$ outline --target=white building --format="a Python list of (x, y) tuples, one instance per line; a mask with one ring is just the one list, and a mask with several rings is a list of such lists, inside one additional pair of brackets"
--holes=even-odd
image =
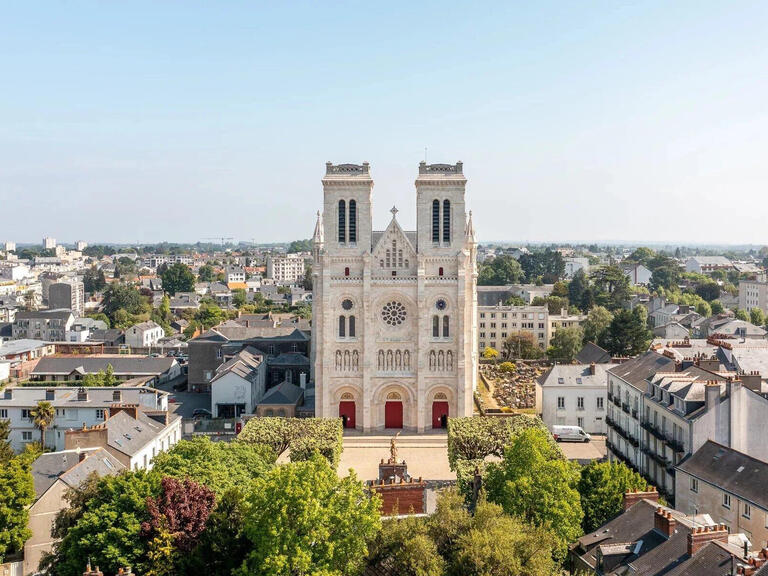
[(722, 269), (726, 270), (733, 269), (733, 263), (727, 258), (723, 256), (694, 256), (687, 259), (685, 264), (686, 272), (693, 272), (701, 274), (711, 273), (712, 271)]
[(5, 252), (15, 252), (16, 250), (16, 242), (6, 241), (4, 244), (4, 248)]
[(159, 340), (165, 336), (164, 329), (156, 323), (152, 321), (147, 321), (134, 325), (125, 331), (125, 342), (127, 346), (138, 348), (146, 348), (157, 345)]
[(256, 406), (261, 400), (265, 392), (267, 366), (263, 354), (251, 347), (246, 347), (232, 358), (217, 368), (215, 376), (210, 380), (211, 390), (211, 411), (214, 418), (236, 418), (243, 414), (253, 414), (256, 410)]
[(550, 332), (550, 326), (548, 310), (547, 306), (478, 306), (478, 349), (481, 354), (487, 347), (502, 350), (506, 339), (514, 332), (526, 332), (532, 334), (540, 347), (545, 350), (549, 346)]
[(324, 180), (324, 210), (317, 223), (314, 236), (312, 352), (316, 416), (331, 418), (344, 417), (345, 424), (365, 431), (398, 428), (421, 431), (444, 425), (445, 416), (470, 416), (473, 411), (473, 392), (477, 376), (476, 244), (471, 218), (465, 212), (465, 185), (462, 163), (428, 165), (422, 161), (416, 181), (417, 231), (404, 231), (397, 220), (397, 208), (392, 208), (392, 218), (385, 231), (372, 231), (372, 181), (368, 164), (327, 164)]
[(761, 309), (766, 314), (768, 314), (768, 282), (764, 280), (741, 280), (739, 283), (739, 296), (738, 307), (747, 310), (748, 312), (755, 308)]
[(536, 381), (536, 411), (550, 430), (555, 425), (579, 426), (589, 434), (606, 434), (605, 418), (607, 413), (607, 369), (610, 365), (601, 364), (581, 365), (570, 365), (560, 364), (552, 367)]
[(226, 266), (226, 283), (244, 283), (246, 280), (246, 274), (245, 270), (241, 267), (237, 266)]
[(288, 254), (284, 256), (269, 256), (266, 263), (267, 271), (267, 277), (279, 283), (293, 283), (299, 281), (304, 277), (305, 271), (305, 258), (300, 254)]
[(583, 270), (585, 273), (589, 273), (589, 259), (585, 257), (568, 257), (564, 259), (565, 265), (565, 277), (569, 279), (573, 277), (579, 270)]
[(642, 264), (633, 264), (622, 268), (629, 281), (631, 286), (642, 285), (649, 285), (652, 278), (652, 271)]
[(51, 237), (44, 237), (42, 243), (43, 248), (47, 250), (52, 250), (56, 248), (57, 244), (56, 239)]
[(83, 251), (88, 247), (88, 243), (84, 241), (78, 241), (75, 243), (75, 247), (76, 251), (82, 252)]
[(28, 265), (12, 261), (4, 261), (0, 263), (0, 279), (15, 281), (21, 280), (30, 276), (30, 268)]

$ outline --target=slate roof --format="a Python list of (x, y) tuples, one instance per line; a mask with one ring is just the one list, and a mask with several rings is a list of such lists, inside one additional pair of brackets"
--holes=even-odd
[(67, 320), (73, 315), (71, 310), (67, 309), (55, 309), (53, 310), (25, 311), (18, 311), (16, 315), (16, 320), (35, 319), (52, 319)]
[(28, 339), (19, 339), (17, 340), (13, 340), (0, 344), (0, 357), (8, 355), (14, 355), (38, 349), (49, 345), (50, 343), (45, 341)]
[(604, 364), (596, 364), (594, 376), (590, 371), (590, 365), (577, 364), (577, 365), (558, 364), (553, 366), (538, 378), (537, 382), (542, 386), (550, 387), (555, 386), (570, 386), (574, 387), (583, 386), (600, 387), (605, 388), (607, 385), (606, 373), (608, 365)]
[(303, 396), (304, 390), (298, 386), (285, 381), (270, 389), (258, 404), (263, 405), (295, 405), (299, 403)]
[(194, 340), (201, 340), (225, 342), (226, 341), (243, 341), (251, 339), (264, 339), (290, 341), (306, 341), (309, 339), (305, 333), (294, 326), (280, 326), (276, 327), (268, 326), (258, 326), (246, 327), (234, 321), (217, 326), (198, 337)]
[(211, 385), (228, 373), (233, 373), (252, 382), (256, 375), (256, 370), (263, 361), (263, 354), (254, 348), (250, 347), (246, 347), (229, 360), (217, 368), (215, 377), (211, 380)]
[(581, 364), (587, 364), (594, 363), (598, 364), (603, 363), (607, 363), (611, 361), (611, 356), (609, 352), (592, 342), (585, 343), (580, 352), (576, 355), (575, 360)]
[(665, 357), (653, 351), (649, 351), (635, 358), (621, 364), (616, 365), (608, 370), (609, 373), (614, 375), (640, 389), (644, 392), (646, 388), (645, 380), (651, 376), (659, 372), (675, 372), (675, 361)]
[(121, 329), (113, 329), (101, 330), (97, 329), (90, 332), (88, 340), (94, 342), (116, 342), (124, 341), (124, 335)]
[[(151, 418), (139, 410), (135, 419), (125, 411), (121, 411), (107, 419), (102, 425), (108, 429), (108, 445), (130, 456), (134, 455), (150, 442), (166, 427), (162, 424)], [(173, 415), (172, 419), (179, 419), (180, 415)]]
[(269, 358), (268, 363), (271, 366), (309, 366), (309, 359), (304, 355), (300, 353), (283, 353), (277, 356)]
[(764, 510), (768, 510), (768, 491), (764, 484), (768, 478), (768, 463), (751, 457), (747, 455), (712, 441), (708, 440), (701, 448), (679, 465), (678, 469), (718, 488), (751, 502)]
[(163, 357), (138, 357), (121, 355), (123, 356), (73, 357), (54, 357), (50, 356), (41, 358), (31, 374), (32, 376), (43, 375), (67, 375), (82, 367), (83, 372), (95, 374), (111, 365), (116, 375), (158, 375), (169, 371), (177, 361), (173, 358)]
[[(115, 391), (121, 391), (122, 402), (137, 403), (147, 406), (159, 406), (163, 397), (168, 396), (168, 392), (144, 387), (90, 387), (85, 389), (88, 396), (88, 400), (78, 400), (78, 387), (60, 387), (50, 388), (54, 393), (54, 399), (50, 402), (56, 407), (69, 408), (86, 407), (97, 408), (110, 406), (115, 403), (114, 396)], [(9, 407), (22, 407), (33, 406), (42, 400), (46, 400), (47, 388), (42, 387), (22, 387), (6, 388), (4, 393), (0, 393), (0, 406), (4, 408)], [(8, 399), (4, 394), (12, 393), (12, 398)], [(145, 402), (149, 394), (155, 398)]]
[[(68, 450), (41, 454), (32, 464), (31, 468), (36, 496), (38, 500), (59, 478), (72, 488), (80, 486), (91, 473), (95, 472), (100, 476), (116, 474), (124, 469), (123, 465), (103, 448), (88, 448), (80, 450)], [(80, 453), (88, 456), (80, 462)]]

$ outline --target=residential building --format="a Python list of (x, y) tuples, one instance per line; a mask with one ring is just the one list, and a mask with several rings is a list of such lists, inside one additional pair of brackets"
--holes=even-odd
[(65, 498), (68, 491), (79, 488), (93, 473), (100, 477), (118, 474), (126, 469), (121, 463), (104, 448), (89, 448), (42, 453), (33, 463), (31, 469), (35, 492), (35, 502), (30, 506), (28, 525), (31, 535), (24, 544), (23, 574), (36, 574), (42, 555), (51, 552), (56, 540), (51, 533), (55, 516), (68, 505)]
[(473, 412), (473, 392), (476, 386), (478, 357), (477, 301), (475, 287), (476, 245), (471, 214), (466, 214), (465, 197), (466, 180), (462, 163), (429, 165), (421, 162), (416, 180), (416, 231), (403, 231), (397, 219), (398, 210), (393, 206), (391, 219), (385, 231), (372, 230), (372, 181), (369, 164), (327, 164), (323, 184), (324, 204), (313, 235), (313, 300), (312, 345), (316, 416), (330, 418), (347, 416), (346, 423), (364, 431), (401, 428), (422, 432), (444, 416), (470, 416)]
[(577, 271), (582, 270), (587, 274), (589, 271), (589, 259), (585, 257), (567, 257), (564, 259), (565, 265), (565, 270), (564, 274), (567, 279), (573, 278)]
[(628, 492), (624, 497), (624, 512), (593, 532), (582, 536), (569, 550), (569, 564), (573, 573), (609, 576), (645, 575), (684, 576), (719, 576), (741, 574), (755, 574), (754, 570), (761, 567), (768, 557), (768, 551), (760, 549), (763, 543), (756, 543), (754, 552), (743, 533), (730, 533), (725, 526), (714, 521), (708, 510), (699, 510), (697, 514), (690, 515), (659, 504), (659, 493), (653, 492)]
[(754, 545), (761, 546), (768, 542), (768, 491), (765, 486), (768, 475), (768, 463), (708, 439), (693, 455), (675, 467), (675, 480), (676, 508), (682, 513), (695, 514), (700, 510), (709, 510), (716, 522), (723, 524), (733, 533), (743, 533)]
[(0, 360), (4, 360), (25, 362), (55, 353), (55, 346), (51, 343), (38, 340), (26, 339), (10, 340), (0, 344)]
[(576, 363), (588, 365), (593, 363), (598, 364), (610, 364), (612, 360), (610, 353), (604, 349), (592, 342), (586, 342), (583, 346), (580, 352), (576, 355), (575, 359)]
[[(302, 387), (285, 381), (270, 389), (258, 404), (256, 411), (257, 415), (263, 417), (296, 417), (297, 410), (304, 402), (304, 395), (305, 389)], [(347, 415), (342, 415), (343, 423), (348, 427), (354, 427), (355, 421), (349, 422)]]
[(49, 237), (44, 237), (42, 243), (42, 245), (43, 249), (48, 250), (55, 250), (57, 246), (57, 243), (55, 238)]
[(607, 394), (607, 368), (611, 365), (601, 364), (580, 365), (556, 364), (536, 380), (536, 411), (550, 430), (556, 425), (580, 426), (588, 434), (606, 434)]
[(694, 256), (687, 259), (685, 264), (686, 272), (693, 272), (701, 274), (707, 274), (717, 270), (726, 270), (733, 269), (733, 263), (727, 258), (723, 256)]
[(22, 280), (30, 276), (30, 267), (26, 264), (13, 261), (0, 261), (0, 279), (6, 280), (17, 281)]
[(666, 324), (654, 327), (653, 332), (654, 337), (657, 337), (667, 339), (676, 339), (680, 340), (691, 337), (688, 329), (678, 322), (669, 322)]
[(567, 308), (562, 308), (560, 315), (552, 314), (549, 315), (549, 334), (550, 338), (558, 329), (563, 328), (579, 327), (586, 320), (587, 316), (586, 314), (570, 314)]
[[(194, 259), (191, 255), (179, 254), (177, 255), (150, 255), (144, 256), (143, 265), (151, 269), (155, 269), (163, 264), (172, 265), (178, 263), (184, 264), (191, 267), (194, 263)], [(131, 254), (131, 257), (135, 258), (136, 254)]]
[(139, 348), (149, 348), (157, 345), (159, 340), (166, 336), (163, 328), (155, 322), (150, 320), (135, 325), (129, 328), (125, 332), (125, 344), (130, 347)]
[(239, 417), (243, 414), (252, 414), (256, 412), (256, 405), (261, 401), (266, 389), (267, 364), (263, 354), (253, 347), (248, 346), (219, 366), (210, 382), (211, 396), (211, 412), (215, 418), (234, 418)]
[(546, 349), (549, 345), (551, 325), (547, 306), (498, 306), (478, 306), (478, 349), (480, 353), (487, 347), (502, 350), (506, 339), (514, 332), (526, 332), (532, 334), (536, 342), (541, 348)]
[(119, 380), (127, 380), (135, 378), (153, 379), (155, 383), (162, 383), (173, 379), (181, 374), (181, 369), (176, 359), (169, 357), (160, 357), (121, 355), (75, 356), (48, 356), (40, 360), (30, 374), (32, 380), (55, 382), (55, 381), (79, 381), (87, 374), (96, 374), (106, 371), (108, 366), (112, 367), (115, 378)]
[(84, 241), (76, 241), (75, 246), (76, 251), (82, 252), (83, 251), (88, 247), (88, 243)]
[(641, 264), (630, 264), (621, 266), (628, 279), (629, 279), (630, 285), (635, 286), (641, 285), (645, 286), (650, 285), (652, 273), (647, 267)]
[(15, 252), (16, 250), (16, 243), (11, 241), (6, 241), (4, 244), (4, 248), (5, 252)]
[(763, 279), (759, 280), (741, 280), (739, 283), (739, 301), (738, 308), (747, 310), (748, 312), (755, 308), (762, 310), (764, 314), (768, 314), (768, 281)]
[(505, 286), (476, 286), (477, 294), (478, 306), (489, 306), (504, 305), (510, 298), (515, 297), (521, 298), (525, 303), (531, 304), (536, 297), (546, 298), (551, 295), (554, 284), (545, 284), (540, 286), (533, 284), (514, 284)]
[(232, 283), (243, 284), (246, 280), (246, 272), (242, 267), (238, 266), (227, 266), (225, 273), (225, 280), (228, 285)]
[(305, 274), (305, 257), (300, 254), (288, 254), (280, 256), (274, 255), (267, 256), (267, 278), (273, 279), (275, 282), (284, 283), (294, 283), (302, 280)]
[(70, 309), (58, 309), (56, 310), (24, 311), (18, 312), (14, 321), (12, 331), (14, 339), (32, 339), (50, 341), (65, 341), (67, 332), (75, 322), (75, 318)]
[(81, 316), (84, 312), (84, 284), (76, 280), (72, 280), (65, 282), (59, 282), (51, 284), (48, 289), (48, 304), (50, 309), (70, 309), (75, 316)]
[(34, 426), (31, 414), (41, 400), (50, 402), (57, 411), (53, 424), (46, 430), (46, 447), (62, 451), (65, 447), (65, 432), (69, 429), (94, 426), (103, 422), (113, 404), (124, 402), (141, 405), (152, 411), (168, 411), (168, 393), (147, 387), (97, 387), (83, 388), (62, 386), (54, 388), (34, 387), (6, 387), (0, 394), (0, 418), (10, 420), (10, 429), (9, 440), (12, 448), (17, 452), (21, 452), (26, 444), (40, 441), (40, 431)]

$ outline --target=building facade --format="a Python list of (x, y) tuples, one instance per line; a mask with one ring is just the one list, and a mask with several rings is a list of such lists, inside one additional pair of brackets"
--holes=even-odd
[(300, 254), (288, 254), (284, 256), (269, 256), (266, 263), (267, 271), (267, 278), (273, 279), (275, 282), (292, 283), (299, 281), (305, 276), (305, 263), (304, 256)]
[(601, 364), (580, 365), (557, 364), (537, 379), (536, 386), (536, 412), (550, 430), (556, 425), (579, 426), (589, 434), (606, 434), (605, 420), (607, 412), (606, 398), (607, 376), (606, 370), (611, 365)]
[(526, 332), (532, 334), (539, 346), (545, 349), (549, 346), (550, 332), (550, 322), (547, 306), (478, 306), (479, 325), (478, 348), (481, 353), (487, 347), (502, 350), (506, 339), (514, 332)]
[(768, 283), (764, 280), (741, 280), (739, 283), (739, 308), (744, 309), (748, 312), (755, 308), (761, 309), (764, 313), (768, 314)]
[(385, 231), (372, 230), (372, 180), (368, 164), (327, 164), (324, 180), (324, 209), (317, 222), (314, 236), (312, 353), (316, 416), (332, 418), (343, 417), (346, 426), (366, 431), (397, 428), (421, 431), (444, 425), (447, 417), (472, 415), (472, 396), (477, 376), (476, 246), (471, 216), (465, 213), (465, 180), (461, 163), (428, 165), (422, 161), (416, 181), (417, 231), (405, 232), (397, 221), (397, 209), (392, 207), (392, 218)]
[(68, 309), (72, 311), (75, 316), (81, 316), (84, 311), (84, 283), (75, 280), (65, 282), (57, 282), (50, 285), (48, 289), (48, 304), (50, 309)]

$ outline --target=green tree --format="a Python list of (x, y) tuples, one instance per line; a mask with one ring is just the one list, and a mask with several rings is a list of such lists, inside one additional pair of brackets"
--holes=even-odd
[(28, 509), (35, 499), (35, 493), (33, 479), (30, 469), (32, 456), (27, 454), (23, 454), (6, 460), (0, 468), (0, 564), (7, 555), (14, 554), (22, 550), (24, 543), (31, 535), (28, 525), (29, 514)]
[(372, 546), (368, 561), (369, 565), (375, 570), (380, 567), (382, 572), (407, 576), (443, 576), (445, 568), (445, 562), (438, 552), (436, 544), (429, 534), (428, 525), (424, 518), (407, 516), (403, 518), (396, 518), (382, 523), (382, 528)]
[(288, 253), (307, 252), (312, 250), (312, 243), (311, 239), (306, 239), (302, 240), (296, 240), (291, 242), (288, 247), (287, 251)]
[(523, 273), (519, 262), (511, 256), (505, 255), (501, 255), (487, 260), (481, 264), (478, 274), (478, 285), (488, 285), (499, 286), (517, 283), (522, 279)]
[(246, 293), (244, 289), (239, 288), (232, 291), (233, 297), (232, 301), (234, 306), (239, 309), (240, 308), (247, 303)]
[(498, 357), (499, 353), (496, 349), (489, 347), (488, 348), (487, 345), (482, 354), (482, 357), (486, 359), (494, 359)]
[(569, 295), (569, 284), (563, 281), (558, 281), (554, 283), (551, 294), (553, 296), (564, 298), (568, 301)]
[(39, 401), (31, 413), (33, 423), (40, 431), (41, 438), (40, 445), (43, 450), (45, 449), (45, 435), (46, 431), (53, 423), (56, 411), (53, 405), (47, 401)]
[(706, 281), (697, 285), (695, 289), (696, 293), (705, 300), (711, 302), (719, 298), (720, 294), (720, 286), (716, 282), (709, 280)]
[(591, 277), (593, 284), (592, 294), (597, 305), (603, 306), (612, 311), (623, 308), (624, 303), (628, 300), (631, 294), (629, 280), (625, 273), (619, 268), (615, 266), (606, 266), (597, 269), (591, 273)]
[(380, 529), (379, 509), (380, 503), (378, 497), (369, 498), (364, 487), (353, 473), (342, 479), (323, 457), (315, 456), (309, 460), (281, 465), (255, 481), (248, 499), (248, 507), (244, 521), (244, 532), (251, 545), (251, 550), (241, 568), (236, 573), (244, 576), (255, 573), (286, 576), (322, 571), (341, 574), (355, 574), (362, 570), (368, 551), (368, 546)]
[(200, 307), (196, 312), (194, 317), (195, 321), (205, 329), (207, 329), (217, 325), (224, 321), (227, 317), (224, 311), (216, 304), (209, 300), (206, 299), (201, 302)]
[(696, 304), (696, 312), (702, 316), (706, 318), (712, 316), (712, 309), (710, 304), (705, 301), (702, 301)]
[(596, 343), (599, 342), (610, 325), (614, 317), (609, 310), (602, 306), (596, 306), (590, 310), (587, 317), (582, 325), (584, 332), (584, 341)]
[(658, 267), (653, 270), (651, 280), (651, 289), (656, 290), (662, 289), (667, 290), (673, 290), (677, 288), (681, 279), (680, 267), (673, 261), (670, 262)]
[(527, 303), (521, 297), (517, 296), (510, 296), (504, 303), (505, 306), (525, 306)]
[(561, 253), (550, 248), (546, 248), (545, 250), (522, 255), (518, 261), (524, 273), (527, 282), (533, 282), (537, 279), (541, 279), (543, 283), (554, 283), (562, 277), (565, 271), (565, 263)]
[(711, 302), (710, 303), (712, 314), (718, 315), (724, 312), (724, 307), (720, 301), (719, 300), (715, 300)]
[(104, 291), (102, 303), (102, 310), (111, 320), (114, 326), (116, 324), (115, 320), (117, 311), (122, 311), (130, 315), (140, 314), (144, 311), (142, 298), (137, 289), (132, 286), (115, 282), (109, 285)]
[(489, 464), (486, 483), (488, 499), (501, 505), (504, 511), (536, 526), (552, 531), (560, 541), (559, 552), (563, 555), (566, 545), (582, 535), (581, 524), (583, 517), (577, 486), (580, 477), (578, 465), (564, 459), (558, 449), (550, 443), (547, 434), (539, 430), (530, 429), (520, 433), (506, 448), (502, 462)]
[(614, 356), (633, 356), (646, 350), (652, 336), (646, 325), (645, 307), (639, 306), (632, 310), (620, 310), (614, 316), (600, 343), (605, 348)]
[(94, 293), (102, 291), (106, 286), (106, 279), (103, 270), (98, 269), (94, 266), (89, 269), (84, 273), (83, 280), (83, 286), (85, 291), (89, 293)]
[(114, 375), (114, 370), (111, 364), (107, 364), (105, 371), (102, 378), (102, 386), (108, 387), (112, 387), (117, 385), (117, 379)]
[(629, 255), (629, 260), (648, 266), (651, 261), (656, 255), (655, 251), (649, 248), (645, 247), (638, 247)]
[(10, 431), (10, 420), (6, 419), (0, 419), (0, 469), (7, 462), (15, 455), (10, 443), (9, 437)]
[(162, 274), (163, 290), (169, 294), (174, 295), (178, 292), (189, 292), (194, 291), (195, 281), (195, 277), (189, 267), (181, 262), (177, 262), (168, 267)]
[(735, 313), (735, 315), (736, 319), (746, 321), (750, 321), (750, 317), (746, 310), (744, 309), (737, 309)]
[(214, 274), (215, 272), (213, 267), (208, 264), (203, 264), (198, 270), (198, 280), (201, 282), (212, 282), (214, 278)]
[(765, 315), (761, 309), (756, 307), (750, 310), (750, 322), (757, 326), (763, 326), (766, 322)]
[(586, 533), (592, 532), (620, 514), (623, 508), (623, 494), (631, 490), (646, 490), (648, 486), (646, 481), (638, 474), (620, 462), (598, 462), (594, 461), (582, 469), (578, 486), (584, 515), (583, 526)]
[(540, 358), (544, 355), (544, 351), (540, 348), (533, 334), (525, 331), (513, 331), (504, 342), (504, 353), (506, 359), (513, 359), (517, 358), (526, 359), (533, 359)]
[(84, 560), (90, 558), (92, 564), (97, 565), (107, 574), (116, 574), (120, 567), (131, 566), (139, 575), (147, 572), (147, 548), (145, 540), (141, 536), (141, 524), (150, 520), (146, 505), (147, 498), (156, 496), (159, 492), (159, 475), (140, 471), (102, 477), (91, 491), (87, 500), (78, 502), (79, 506), (67, 518), (68, 528), (64, 532), (60, 523), (58, 533), (62, 539), (54, 545), (54, 552), (49, 561), (53, 576), (78, 576), (82, 573)]
[(105, 314), (100, 312), (98, 313), (93, 313), (87, 314), (87, 317), (95, 320), (99, 320), (103, 321), (106, 325), (107, 329), (111, 328), (111, 319)]
[(550, 347), (547, 353), (550, 358), (570, 363), (582, 348), (584, 335), (582, 328), (578, 326), (568, 327), (558, 328), (554, 335), (550, 341)]
[(585, 302), (584, 300), (585, 292), (590, 288), (589, 283), (589, 279), (583, 269), (579, 269), (574, 275), (568, 285), (568, 293), (567, 295), (570, 303), (580, 307), (584, 312), (588, 312), (589, 308), (584, 307)]

